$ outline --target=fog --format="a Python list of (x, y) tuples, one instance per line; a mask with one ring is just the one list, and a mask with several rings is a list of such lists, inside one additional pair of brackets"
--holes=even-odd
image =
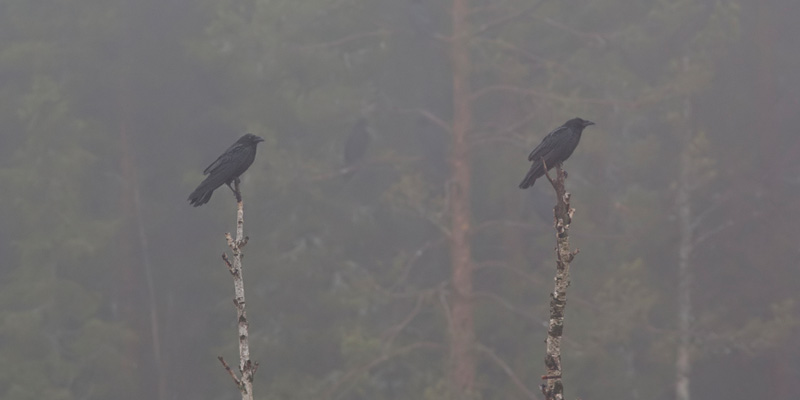
[(572, 263), (562, 350), (566, 399), (800, 399), (800, 346), (798, 302), (800, 239), (800, 51), (800, 2), (786, 0), (641, 2), (626, 0), (570, 1), (404, 0), (352, 1), (220, 0), (64, 1), (0, 0), (0, 399), (232, 399), (241, 397), (216, 356), (238, 365), (238, 341), (231, 277), (220, 255), (229, 249), (223, 235), (236, 229), (236, 201), (224, 184), (203, 207), (192, 208), (186, 198), (204, 177), (202, 171), (246, 131), (263, 137), (254, 164), (241, 176), (247, 244), (243, 261), (252, 358), (260, 364), (253, 387), (256, 399), (536, 399), (541, 397), (546, 330), (555, 267), (554, 192), (545, 178), (526, 191), (517, 187), (531, 164), (525, 158), (546, 134), (574, 116), (594, 121), (564, 167), (575, 213), (570, 229), (571, 245), (581, 250)]

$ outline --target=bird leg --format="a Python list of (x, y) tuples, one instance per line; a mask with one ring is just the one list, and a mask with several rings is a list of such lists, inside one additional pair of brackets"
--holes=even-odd
[(238, 203), (242, 201), (241, 193), (237, 190), (239, 186), (240, 182), (240, 180), (238, 177), (233, 180), (234, 186), (231, 186), (231, 182), (226, 182), (226, 185), (230, 188), (234, 195)]
[[(543, 157), (542, 160), (541, 158), (544, 169), (545, 173), (545, 175), (552, 185), (555, 187), (555, 185), (554, 181), (550, 176), (548, 171), (548, 167), (546, 162)], [(560, 162), (555, 164), (555, 166), (560, 169), (563, 165), (564, 164)], [(566, 179), (568, 175), (566, 170), (562, 170), (563, 172), (564, 179)]]
[(553, 187), (555, 187), (555, 184), (548, 171), (548, 167), (546, 162), (542, 156), (542, 159), (541, 159), (544, 169), (545, 175)]

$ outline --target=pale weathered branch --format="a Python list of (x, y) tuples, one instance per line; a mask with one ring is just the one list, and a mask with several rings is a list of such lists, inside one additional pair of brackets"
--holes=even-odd
[(237, 199), (237, 224), (235, 240), (229, 232), (225, 234), (226, 241), (232, 253), (232, 260), (223, 252), (222, 258), (233, 278), (234, 283), (235, 295), (233, 300), (237, 313), (240, 364), (239, 362), (239, 378), (235, 374), (221, 356), (218, 357), (223, 366), (233, 379), (242, 396), (242, 400), (254, 400), (252, 386), (255, 373), (258, 368), (258, 363), (253, 363), (250, 358), (249, 343), (249, 324), (246, 316), (244, 284), (242, 270), (242, 249), (247, 243), (249, 238), (243, 235), (243, 205), (239, 188), (239, 180), (236, 179), (232, 188)]
[(541, 385), (542, 392), (547, 400), (563, 400), (563, 390), (561, 356), (561, 344), (563, 333), (566, 302), (566, 290), (570, 283), (569, 270), (570, 264), (578, 250), (570, 250), (568, 231), (574, 211), (570, 206), (570, 194), (566, 192), (564, 184), (566, 174), (560, 164), (556, 166), (558, 175), (554, 181), (547, 172), (547, 164), (542, 160), (547, 178), (551, 183), (556, 192), (558, 202), (554, 208), (554, 215), (557, 244), (556, 254), (557, 258), (556, 266), (555, 289), (551, 294), (550, 309), (550, 317), (546, 342), (546, 353), (545, 358), (546, 374), (541, 378), (546, 380), (546, 383)]
[(234, 382), (236, 386), (241, 388), (242, 384), (241, 381), (232, 370), (222, 356), (218, 356), (218, 359), (229, 374)]
[(452, 133), (452, 126), (443, 119), (429, 111), (424, 109), (416, 108), (414, 109), (400, 109), (396, 111), (402, 114), (411, 113), (415, 113), (419, 114), (449, 134)]

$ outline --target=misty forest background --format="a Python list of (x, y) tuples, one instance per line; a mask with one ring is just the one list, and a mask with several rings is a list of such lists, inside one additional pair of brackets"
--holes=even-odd
[[(253, 358), (261, 363), (255, 382), (256, 399), (442, 399), (452, 394), (454, 380), (473, 397), (484, 399), (540, 399), (546, 318), (554, 268), (553, 193), (545, 179), (526, 192), (516, 188), (529, 166), (525, 156), (547, 132), (576, 115), (595, 122), (566, 166), (576, 214), (570, 236), (581, 252), (573, 263), (564, 344), (566, 398), (689, 399), (675, 387), (688, 382), (691, 397), (702, 399), (800, 399), (800, 347), (798, 297), (800, 242), (800, 54), (797, 47), (800, 2), (789, 0), (562, 1), (170, 0), (1, 0), (0, 13), (0, 399), (232, 399), (240, 396), (215, 358), (223, 354), (233, 365), (237, 354), (232, 284), (219, 255), (227, 248), (222, 234), (235, 228), (235, 201), (225, 186), (203, 208), (191, 208), (185, 199), (202, 178), (201, 171), (246, 130), (264, 137), (255, 163), (244, 176), (245, 230), (251, 239), (244, 258)], [(344, 142), (362, 114), (374, 135), (365, 160), (348, 179), (341, 174)], [(469, 352), (453, 357), (456, 333)], [(455, 205), (470, 224), (451, 224)], [(454, 291), (453, 273), (472, 284)], [(475, 320), (450, 324), (454, 311)]]

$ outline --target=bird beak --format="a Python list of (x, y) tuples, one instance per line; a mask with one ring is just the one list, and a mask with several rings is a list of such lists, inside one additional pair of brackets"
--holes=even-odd
[(587, 127), (585, 126), (595, 125), (595, 123), (591, 121), (587, 120), (584, 121), (584, 126)]
[(262, 142), (266, 141), (264, 139), (258, 136), (257, 137), (256, 135), (255, 140), (256, 143)]

